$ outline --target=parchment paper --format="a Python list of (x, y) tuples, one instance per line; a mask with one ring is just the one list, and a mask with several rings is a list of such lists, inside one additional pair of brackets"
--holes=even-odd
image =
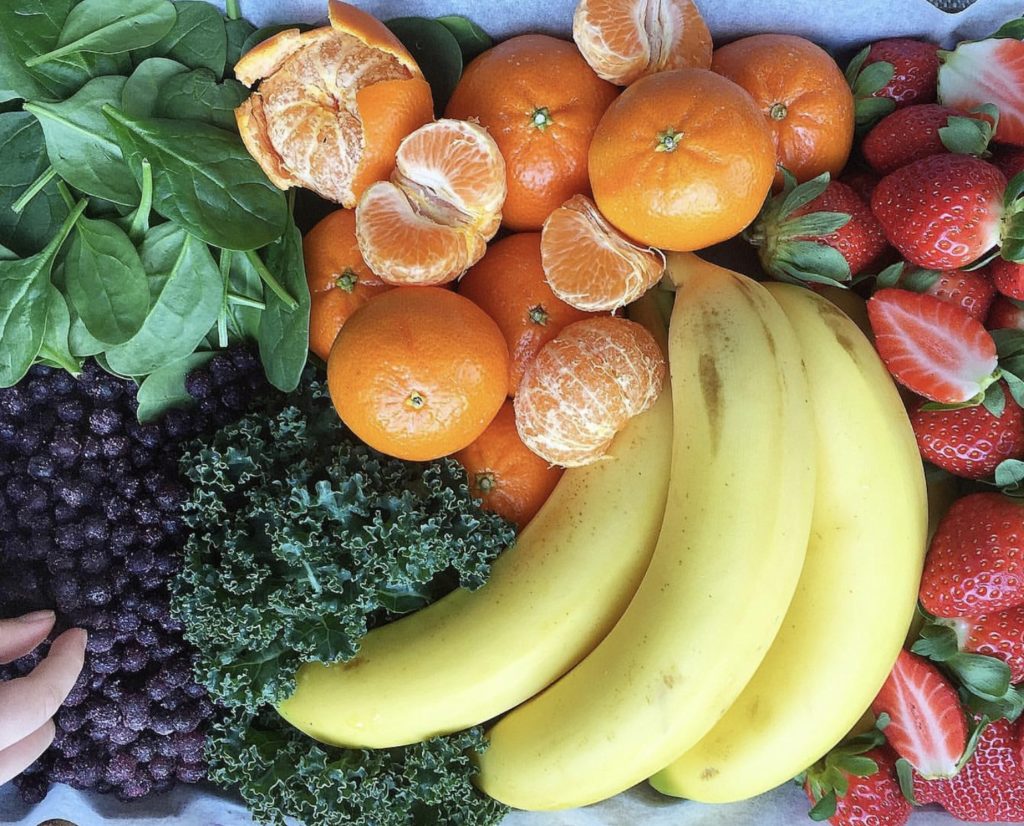
[[(840, 52), (882, 37), (904, 36), (921, 37), (949, 46), (958, 40), (985, 37), (1005, 21), (1024, 13), (1022, 0), (978, 0), (967, 10), (954, 14), (943, 13), (925, 0), (697, 0), (717, 43), (755, 32), (786, 32), (804, 36)], [(643, 785), (609, 801), (586, 808), (557, 813), (513, 813), (501, 826), (803, 826), (812, 822), (806, 818), (807, 802), (801, 791), (791, 784), (743, 804), (710, 806), (664, 798)], [(124, 805), (107, 796), (81, 794), (67, 787), (55, 787), (42, 803), (30, 809), (19, 802), (11, 787), (0, 787), (0, 823), (36, 826), (50, 819), (67, 819), (78, 826), (174, 824), (178, 826), (248, 826), (252, 822), (242, 805), (223, 793), (201, 787), (179, 787), (170, 793), (141, 804)], [(568, 36), (576, 0), (352, 0), (384, 20), (397, 16), (462, 14), (472, 18), (497, 39), (532, 30)], [(243, 15), (258, 25), (282, 22), (320, 22), (326, 18), (326, 0), (241, 0)], [(915, 812), (910, 826), (947, 826), (960, 822), (938, 809)], [(222, 8), (223, 0), (211, 0)]]

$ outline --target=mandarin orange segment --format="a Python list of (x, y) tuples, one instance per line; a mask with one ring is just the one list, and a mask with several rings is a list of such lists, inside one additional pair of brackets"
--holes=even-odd
[(467, 299), (451, 291), (435, 287), (395, 288), (378, 296), (356, 311), (341, 329), (328, 359), (328, 384), (331, 398), (341, 418), (357, 437), (376, 450), (409, 461), (429, 461), (462, 449), (477, 439), (492, 421), (505, 399), (509, 351), (495, 322)]
[(666, 370), (665, 357), (651, 334), (641, 325), (625, 319), (608, 316), (583, 320), (570, 325), (544, 346), (527, 369), (514, 402), (518, 432), (524, 443), (537, 454), (551, 463), (565, 467), (583, 466), (599, 460), (607, 451), (616, 433), (633, 417), (649, 409), (657, 399), (664, 385)]
[(541, 246), (542, 260), (547, 282), (556, 295), (571, 306), (588, 311), (613, 311), (636, 300), (659, 281), (665, 268), (665, 259), (660, 250), (636, 245), (616, 229), (602, 216), (593, 202), (585, 196), (577, 195), (555, 210), (543, 225)]
[(573, 37), (584, 58), (600, 77), (618, 85), (626, 86), (643, 76), (665, 70), (691, 67), (708, 69), (711, 65), (712, 51), (712, 38), (707, 26), (693, 0), (580, 0), (573, 17)]

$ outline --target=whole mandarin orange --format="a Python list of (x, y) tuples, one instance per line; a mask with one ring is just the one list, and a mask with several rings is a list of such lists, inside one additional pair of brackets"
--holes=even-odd
[(506, 398), (508, 375), (508, 350), (498, 325), (469, 300), (449, 290), (435, 287), (398, 287), (376, 297), (357, 310), (340, 330), (328, 359), (328, 384), (331, 398), (342, 420), (362, 442), (383, 453), (410, 461), (427, 461), (459, 451), (475, 441), (491, 422)]

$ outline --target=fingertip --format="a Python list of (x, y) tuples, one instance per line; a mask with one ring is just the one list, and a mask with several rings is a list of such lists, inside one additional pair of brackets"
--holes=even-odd
[(40, 728), (40, 736), (43, 742), (45, 743), (44, 750), (50, 746), (55, 738), (56, 730), (54, 720), (50, 717)]
[(84, 654), (85, 649), (88, 637), (86, 630), (82, 628), (72, 628), (65, 631), (55, 639), (53, 645), (56, 646), (66, 647), (72, 650), (80, 650)]

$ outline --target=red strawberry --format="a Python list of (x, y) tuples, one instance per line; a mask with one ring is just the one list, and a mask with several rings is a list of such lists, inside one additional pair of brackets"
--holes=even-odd
[(961, 639), (961, 650), (994, 657), (1007, 663), (1010, 668), (1012, 684), (1024, 683), (1024, 605), (971, 619), (967, 618), (954, 621), (954, 628)]
[(870, 204), (871, 197), (874, 190), (881, 178), (874, 171), (867, 169), (857, 169), (859, 170), (845, 172), (840, 180), (855, 191), (865, 203)]
[(929, 778), (950, 778), (958, 771), (961, 759), (967, 747), (968, 735), (967, 725), (956, 690), (934, 665), (927, 660), (902, 649), (896, 663), (871, 707), (875, 715), (888, 714), (891, 720), (884, 732), (889, 744), (923, 776)]
[(920, 804), (938, 803), (958, 819), (971, 822), (1024, 822), (1024, 758), (1022, 754), (1021, 729), (1023, 724), (1001, 719), (986, 726), (981, 735), (976, 751), (961, 771), (954, 778), (943, 780), (927, 780), (915, 776), (913, 783), (914, 796)]
[(779, 280), (816, 283), (845, 282), (870, 267), (887, 248), (884, 234), (867, 204), (846, 184), (830, 180), (827, 173), (800, 185), (788, 174), (783, 191), (768, 200), (756, 221), (745, 234), (746, 239), (759, 248), (759, 256), (766, 273)]
[(938, 49), (935, 44), (906, 38), (894, 38), (879, 41), (872, 45), (865, 61), (865, 66), (882, 61), (892, 64), (894, 71), (892, 79), (875, 93), (875, 97), (884, 97), (893, 100), (898, 108), (917, 103), (933, 102), (936, 98), (936, 87), (939, 68)]
[(889, 174), (880, 181), (872, 196), (872, 209), (889, 240), (909, 262), (928, 269), (953, 270), (970, 264), (1000, 243), (1007, 181), (995, 166), (973, 157), (957, 154), (938, 154), (917, 160)]
[(991, 161), (1004, 175), (1009, 182), (1016, 174), (1024, 171), (1024, 149), (1010, 146), (996, 146), (993, 151), (993, 155)]
[(941, 153), (954, 152), (979, 156), (985, 152), (992, 132), (991, 124), (979, 114), (970, 115), (938, 104), (919, 104), (897, 110), (884, 118), (867, 133), (862, 144), (863, 157), (875, 171), (884, 175), (921, 158)]
[(979, 396), (994, 379), (997, 363), (996, 346), (991, 336), (978, 321), (959, 308), (932, 296), (899, 289), (882, 289), (867, 302), (868, 313), (878, 352), (895, 379), (912, 391), (931, 400), (948, 404), (967, 402)]
[(1024, 42), (1010, 37), (995, 37), (984, 40), (961, 43), (954, 51), (944, 53), (938, 75), (938, 98), (941, 103), (966, 112), (982, 104), (993, 104), (998, 108), (1000, 116), (995, 132), (995, 140), (1019, 146), (1024, 145)]
[[(856, 756), (858, 760), (873, 761), (877, 770), (865, 777), (842, 770), (842, 761), (834, 761), (848, 784), (845, 794), (835, 796), (835, 811), (827, 820), (834, 826), (903, 826), (910, 818), (912, 807), (901, 792), (894, 769), (896, 755), (884, 745)], [(817, 767), (809, 771), (804, 787), (810, 801), (817, 808), (821, 799), (833, 790), (823, 789), (820, 778), (831, 755)], [(870, 767), (866, 762), (864, 770)]]
[(988, 266), (994, 286), (1002, 295), (1019, 300), (1024, 300), (1024, 264), (1008, 261), (1002, 258), (996, 258)]
[(909, 269), (901, 262), (881, 271), (876, 278), (877, 288), (896, 287), (930, 295), (961, 308), (972, 317), (980, 321), (985, 320), (996, 293), (995, 287), (985, 271), (969, 271), (961, 270), (941, 271)]
[(956, 409), (934, 410), (922, 409), (924, 402), (919, 402), (911, 408), (910, 417), (922, 457), (927, 461), (958, 476), (975, 479), (985, 479), (991, 476), (999, 464), (1006, 459), (1024, 459), (1024, 414), (1003, 384), (1005, 405), (1001, 416), (995, 416), (983, 405)]
[(996, 295), (988, 314), (985, 326), (988, 330), (1007, 329), (1017, 329), (1024, 330), (1024, 306), (1001, 295)]
[(978, 617), (1024, 605), (1024, 503), (995, 492), (983, 492), (968, 495), (954, 502), (940, 522), (932, 539), (926, 560), (919, 597), (924, 610), (938, 617)]

